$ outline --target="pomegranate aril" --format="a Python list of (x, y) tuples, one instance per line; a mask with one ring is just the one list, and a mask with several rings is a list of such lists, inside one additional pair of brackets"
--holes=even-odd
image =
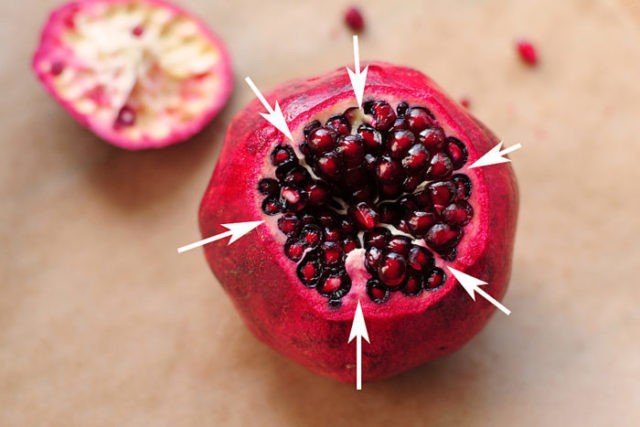
[(316, 217), (318, 221), (319, 224), (324, 227), (327, 227), (335, 225), (336, 218), (334, 213), (328, 209), (324, 209), (316, 213)]
[(408, 103), (407, 103), (403, 101), (403, 102), (398, 103), (396, 110), (398, 116), (403, 116), (406, 112), (409, 107)]
[(442, 215), (443, 218), (446, 223), (452, 226), (463, 226), (469, 223), (473, 216), (473, 209), (470, 204), (463, 200), (450, 204), (443, 210)]
[(136, 113), (134, 109), (129, 106), (124, 105), (120, 110), (117, 116), (115, 124), (118, 127), (123, 127), (134, 126), (136, 119)]
[(417, 187), (423, 182), (423, 178), (420, 177), (416, 175), (412, 175), (414, 176), (408, 176), (404, 181), (402, 185), (404, 192), (411, 193), (416, 190)]
[(396, 225), (396, 228), (401, 231), (408, 234), (410, 231), (409, 227), (405, 219), (401, 219)]
[(319, 154), (325, 153), (334, 149), (336, 145), (336, 134), (333, 130), (323, 127), (319, 127), (312, 130), (309, 134), (307, 138), (307, 143), (312, 152)]
[(370, 187), (363, 187), (353, 192), (353, 199), (358, 202), (368, 202), (372, 201), (375, 197), (375, 189), (374, 189)]
[(340, 227), (344, 235), (348, 235), (354, 233), (356, 229), (354, 223), (350, 220), (346, 218), (341, 218), (339, 224)]
[(321, 127), (321, 123), (317, 120), (314, 120), (303, 129), (303, 134), (306, 140), (310, 134), (313, 130), (318, 128)]
[(349, 207), (349, 213), (351, 217), (355, 220), (355, 222), (365, 229), (370, 229), (374, 228), (377, 224), (378, 214), (370, 205), (365, 202), (360, 202), (355, 206)]
[(262, 194), (268, 196), (277, 196), (280, 192), (280, 185), (278, 181), (274, 179), (270, 178), (265, 178), (260, 180), (258, 184), (258, 191)]
[(344, 253), (347, 254), (353, 250), (359, 248), (360, 246), (358, 239), (352, 236), (349, 236), (344, 239), (342, 243)]
[(354, 168), (346, 170), (344, 176), (344, 184), (350, 189), (357, 189), (370, 184), (370, 177), (366, 170), (360, 167), (354, 167)]
[(413, 269), (417, 271), (424, 271), (429, 268), (433, 266), (434, 260), (433, 256), (429, 250), (421, 246), (417, 245), (413, 245), (410, 250), (407, 259), (409, 266)]
[(383, 254), (382, 250), (374, 246), (370, 246), (367, 250), (365, 254), (365, 266), (367, 270), (373, 273), (377, 271)]
[(403, 177), (403, 173), (401, 163), (388, 157), (384, 156), (380, 160), (376, 168), (376, 174), (380, 182), (384, 184), (392, 184), (400, 182)]
[(419, 211), (415, 211), (409, 215), (406, 220), (410, 230), (412, 234), (419, 237), (424, 236), (427, 232), (437, 221), (437, 217), (433, 212)]
[(281, 197), (284, 203), (288, 206), (296, 204), (301, 201), (301, 193), (297, 189), (289, 187), (283, 187), (281, 191)]
[(351, 131), (351, 126), (348, 120), (342, 115), (337, 115), (327, 120), (325, 126), (340, 135), (348, 135)]
[(448, 137), (446, 140), (446, 151), (450, 158), (453, 166), (454, 170), (461, 168), (466, 163), (468, 155), (467, 150), (465, 146), (461, 141), (456, 138), (452, 137)]
[(396, 198), (402, 194), (403, 189), (403, 185), (398, 183), (395, 183), (391, 184), (383, 184), (380, 189), (381, 194), (387, 198)]
[(425, 289), (429, 291), (433, 291), (441, 287), (445, 283), (446, 279), (446, 275), (444, 271), (438, 267), (434, 267), (430, 272), (426, 279), (422, 282)]
[(369, 172), (373, 172), (376, 170), (377, 164), (377, 157), (369, 153), (366, 153), (364, 157), (363, 163), (364, 169), (368, 171)]
[(451, 179), (451, 180), (455, 187), (455, 200), (468, 200), (471, 194), (471, 182), (469, 178), (465, 175), (459, 174), (455, 174)]
[(337, 152), (341, 154), (346, 167), (351, 168), (356, 167), (360, 168), (362, 164), (365, 152), (363, 146), (363, 141), (361, 136), (357, 135), (347, 135), (339, 138)]
[(371, 300), (377, 303), (383, 303), (387, 301), (390, 295), (389, 290), (385, 287), (378, 281), (374, 279), (370, 279), (367, 283), (367, 294)]
[(381, 131), (387, 130), (391, 127), (394, 122), (396, 118), (396, 114), (391, 106), (387, 102), (383, 101), (376, 101), (371, 105), (371, 109), (372, 119), (371, 123), (374, 128)]
[(404, 115), (408, 123), (410, 130), (416, 133), (423, 131), (424, 129), (432, 127), (434, 123), (434, 119), (430, 112), (424, 108), (418, 107), (412, 107), (407, 110)]
[(461, 230), (452, 227), (447, 224), (439, 223), (431, 227), (424, 237), (426, 244), (435, 250), (440, 251), (448, 249), (457, 244), (462, 234)]
[(395, 252), (391, 252), (385, 255), (384, 255), (379, 264), (378, 271), (378, 276), (383, 284), (389, 287), (396, 287), (401, 285), (405, 278), (406, 274), (407, 266), (405, 258), (401, 255)]
[(410, 196), (404, 196), (400, 198), (397, 202), (404, 211), (409, 213), (413, 211), (418, 209), (418, 206), (416, 201), (412, 195)]
[(449, 176), (453, 170), (453, 165), (451, 160), (447, 154), (443, 153), (436, 153), (430, 160), (426, 175), (428, 179), (440, 179), (445, 178)]
[(290, 186), (302, 186), (307, 183), (311, 181), (311, 177), (309, 173), (304, 167), (296, 166), (287, 172), (283, 180), (283, 184)]
[(414, 296), (420, 294), (423, 285), (420, 276), (413, 274), (407, 276), (405, 283), (402, 288), (403, 293), (407, 295)]
[(445, 206), (454, 200), (456, 193), (456, 189), (452, 182), (446, 181), (437, 181), (429, 183), (427, 187), (427, 191), (430, 197), (432, 205), (444, 207)]
[(287, 257), (294, 261), (300, 260), (304, 254), (306, 248), (305, 244), (301, 242), (296, 239), (292, 238), (287, 240), (284, 247), (284, 251)]
[(381, 223), (390, 224), (396, 224), (402, 217), (402, 211), (400, 207), (396, 203), (386, 202), (379, 205), (379, 217)]
[(433, 208), (433, 206), (431, 196), (428, 190), (424, 190), (416, 193), (415, 192), (413, 196), (419, 208), (425, 209), (429, 209)]
[(348, 293), (351, 287), (351, 281), (348, 275), (343, 271), (337, 271), (329, 274), (320, 280), (316, 288), (320, 294), (327, 297), (331, 300), (335, 300), (341, 298)]
[(357, 134), (361, 136), (365, 147), (374, 152), (379, 151), (383, 146), (383, 139), (381, 134), (371, 126), (363, 124), (358, 127)]
[(426, 129), (420, 132), (418, 137), (418, 141), (427, 148), (430, 152), (434, 152), (442, 149), (444, 145), (445, 135), (443, 129), (439, 127), (434, 127), (432, 128)]
[(336, 180), (341, 176), (342, 172), (342, 166), (341, 162), (336, 153), (330, 152), (318, 158), (317, 163), (318, 168), (321, 174), (325, 177)]
[(274, 148), (271, 154), (271, 160), (273, 165), (277, 167), (283, 165), (288, 162), (292, 161), (296, 158), (295, 154), (293, 150), (290, 146), (286, 145), (279, 145)]
[(537, 51), (534, 45), (530, 42), (522, 39), (517, 41), (516, 46), (519, 55), (522, 61), (528, 65), (533, 66), (537, 65), (538, 61), (538, 56)]
[(386, 247), (388, 251), (397, 253), (405, 257), (408, 256), (411, 246), (412, 246), (411, 239), (405, 236), (398, 236), (396, 235), (389, 239)]
[(278, 199), (273, 197), (265, 198), (262, 204), (262, 209), (264, 213), (271, 216), (280, 213), (282, 207)]
[(321, 243), (323, 239), (323, 233), (321, 229), (316, 225), (312, 224), (308, 224), (303, 226), (300, 235), (300, 242), (304, 244), (306, 247), (313, 248), (317, 247)]
[(288, 235), (297, 235), (300, 229), (300, 220), (297, 215), (291, 213), (288, 213), (278, 218), (278, 228), (285, 234)]
[(409, 128), (407, 120), (405, 118), (401, 117), (396, 119), (393, 124), (389, 130), (390, 131), (406, 130)]
[(396, 130), (391, 136), (388, 147), (390, 157), (394, 159), (401, 159), (408, 153), (409, 149), (413, 146), (415, 139), (414, 135), (412, 132), (405, 130)]
[(402, 160), (402, 164), (405, 169), (410, 173), (416, 173), (421, 171), (425, 169), (429, 160), (429, 152), (423, 145), (419, 144), (415, 144), (409, 148), (406, 156)]
[(300, 263), (297, 268), (298, 277), (305, 286), (310, 287), (315, 287), (322, 274), (322, 266), (317, 259), (317, 254), (309, 252)]
[(324, 236), (326, 241), (332, 241), (336, 242), (340, 241), (342, 237), (340, 232), (337, 228), (333, 227), (326, 227), (324, 231)]
[(339, 243), (327, 241), (321, 244), (323, 260), (326, 265), (333, 266), (338, 265), (343, 259), (343, 248)]
[(329, 189), (327, 185), (321, 182), (316, 182), (313, 184), (309, 185), (304, 189), (307, 193), (309, 202), (314, 205), (318, 206), (327, 203), (331, 198)]
[(344, 16), (344, 20), (346, 24), (351, 30), (355, 32), (359, 32), (363, 30), (365, 25), (364, 19), (362, 14), (359, 8), (352, 6), (347, 9)]
[(391, 232), (387, 228), (379, 227), (372, 230), (366, 231), (363, 236), (364, 243), (367, 248), (371, 247), (375, 247), (379, 249), (382, 249), (386, 246), (388, 238), (391, 236)]
[(303, 225), (314, 224), (315, 222), (315, 216), (309, 213), (303, 213), (301, 218), (301, 222)]

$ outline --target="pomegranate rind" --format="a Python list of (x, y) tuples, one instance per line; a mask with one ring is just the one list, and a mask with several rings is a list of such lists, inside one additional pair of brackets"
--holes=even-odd
[[(233, 80), (231, 60), (223, 41), (216, 35), (200, 20), (180, 7), (162, 0), (79, 0), (67, 3), (52, 11), (42, 30), (39, 44), (33, 56), (32, 69), (49, 94), (79, 123), (110, 144), (129, 150), (160, 148), (187, 140), (198, 133), (215, 118), (228, 101), (233, 89)], [(71, 46), (63, 41), (68, 32), (75, 14), (95, 13), (94, 8), (101, 8), (106, 6), (111, 7), (135, 8), (140, 6), (157, 9), (167, 13), (174, 19), (181, 18), (197, 27), (197, 37), (205, 39), (215, 52), (217, 59), (212, 66), (202, 71), (201, 76), (211, 75), (215, 83), (205, 89), (207, 91), (201, 105), (189, 120), (179, 123), (163, 124), (164, 117), (150, 118), (151, 126), (159, 125), (170, 128), (157, 136), (143, 128), (134, 139), (115, 127), (113, 122), (99, 119), (79, 108), (77, 100), (70, 99), (56, 87), (56, 74), (51, 72), (52, 62), (63, 58), (71, 68), (82, 64)]]
[[(471, 178), (473, 189), (470, 204), (474, 206), (475, 215), (459, 245), (457, 260), (448, 263), (437, 257), (437, 265), (447, 271), (447, 280), (439, 290), (412, 297), (394, 293), (384, 304), (377, 304), (367, 297), (363, 278), (352, 276), (352, 290), (342, 299), (340, 307), (329, 307), (327, 299), (302, 285), (296, 275), (296, 265), (282, 254), (284, 238), (275, 225), (275, 217), (266, 217), (260, 209), (261, 197), (256, 190), (258, 180), (265, 176), (265, 160), (275, 145), (286, 142), (284, 137), (260, 116), (264, 108), (255, 100), (237, 115), (230, 126), (216, 167), (201, 204), (199, 218), (202, 235), (206, 237), (221, 232), (220, 223), (264, 219), (268, 222), (231, 246), (207, 245), (204, 249), (209, 265), (253, 333), (263, 342), (315, 372), (350, 383), (355, 379), (354, 346), (347, 343), (357, 301), (361, 302), (371, 340), (363, 355), (363, 379), (368, 380), (388, 377), (458, 349), (480, 331), (494, 311), (494, 306), (480, 297), (474, 302), (446, 269), (447, 265), (487, 282), (483, 288), (497, 299), (502, 299), (509, 281), (518, 207), (517, 183), (510, 163), (483, 168), (467, 169), (471, 164), (499, 142), (487, 128), (450, 98), (430, 79), (418, 71), (386, 63), (369, 63), (365, 99), (401, 100), (429, 108), (448, 135), (453, 135), (465, 142), (469, 153), (467, 164), (459, 172)], [(296, 141), (302, 141), (302, 127), (315, 118), (322, 119), (355, 103), (346, 69), (342, 68), (319, 77), (290, 82), (274, 90), (267, 98), (272, 105), (277, 100)]]

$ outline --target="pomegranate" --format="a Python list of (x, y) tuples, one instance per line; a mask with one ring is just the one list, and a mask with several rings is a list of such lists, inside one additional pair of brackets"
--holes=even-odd
[(222, 42), (197, 19), (177, 7), (159, 0), (89, 0), (68, 2), (52, 13), (42, 32), (41, 40), (33, 59), (33, 69), (44, 86), (57, 101), (79, 122), (108, 142), (126, 149), (158, 148), (185, 140), (197, 133), (213, 119), (229, 98), (232, 88), (232, 76), (229, 58)]
[(426, 76), (409, 68), (379, 62), (369, 64), (363, 109), (356, 108), (353, 91), (345, 68), (314, 78), (286, 83), (267, 97), (272, 105), (277, 99), (296, 142), (291, 142), (260, 116), (263, 107), (255, 100), (236, 116), (228, 131), (216, 169), (201, 204), (199, 218), (203, 237), (220, 232), (222, 223), (263, 219), (266, 223), (230, 246), (210, 244), (204, 248), (208, 263), (254, 334), (262, 341), (315, 372), (344, 381), (355, 381), (355, 349), (347, 341), (358, 300), (362, 306), (371, 342), (363, 349), (363, 378), (367, 380), (388, 377), (458, 349), (483, 327), (495, 308), (482, 298), (474, 302), (446, 268), (451, 267), (490, 283), (483, 288), (497, 299), (503, 297), (509, 278), (518, 204), (516, 181), (510, 164), (470, 169), (470, 165), (499, 142), (494, 135)]
[(529, 41), (525, 39), (521, 39), (516, 42), (516, 48), (521, 60), (526, 64), (530, 66), (536, 66), (538, 63), (538, 55), (536, 47)]

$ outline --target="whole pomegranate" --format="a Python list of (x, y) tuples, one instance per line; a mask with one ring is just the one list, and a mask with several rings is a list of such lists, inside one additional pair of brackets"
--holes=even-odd
[(257, 100), (238, 114), (230, 126), (218, 164), (202, 201), (199, 218), (203, 237), (221, 232), (220, 224), (263, 219), (266, 223), (230, 246), (212, 244), (205, 247), (206, 259), (252, 331), (260, 340), (315, 372), (352, 383), (355, 377), (355, 345), (347, 343), (357, 303), (361, 303), (371, 340), (363, 349), (363, 378), (367, 380), (388, 377), (458, 349), (483, 327), (495, 308), (481, 297), (474, 302), (445, 267), (455, 268), (489, 283), (484, 289), (496, 298), (502, 298), (509, 279), (518, 203), (516, 181), (510, 164), (468, 169), (471, 164), (499, 142), (488, 129), (448, 97), (433, 81), (416, 70), (384, 63), (370, 63), (362, 109), (357, 108), (349, 78), (344, 68), (313, 78), (286, 83), (267, 97), (272, 105), (277, 99), (295, 140), (293, 144), (259, 115), (264, 109)]

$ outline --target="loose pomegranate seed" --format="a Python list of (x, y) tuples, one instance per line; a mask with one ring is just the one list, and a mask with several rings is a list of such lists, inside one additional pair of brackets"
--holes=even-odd
[(345, 11), (344, 20), (346, 24), (351, 30), (355, 32), (359, 32), (363, 30), (365, 25), (363, 16), (358, 7), (352, 6)]
[(136, 25), (131, 31), (132, 35), (136, 37), (139, 37), (143, 35), (144, 31), (144, 27), (141, 25)]
[(378, 270), (378, 274), (382, 283), (387, 286), (394, 287), (401, 285), (405, 278), (407, 267), (405, 258), (401, 255), (397, 253), (392, 252), (385, 255), (381, 261)]
[(382, 303), (388, 300), (390, 295), (389, 290), (384, 287), (378, 280), (370, 279), (367, 283), (367, 293), (371, 300), (377, 303)]
[(522, 39), (516, 42), (516, 47), (519, 55), (522, 61), (528, 65), (532, 66), (536, 66), (538, 62), (538, 56), (537, 51), (534, 45), (530, 42), (526, 40)]

